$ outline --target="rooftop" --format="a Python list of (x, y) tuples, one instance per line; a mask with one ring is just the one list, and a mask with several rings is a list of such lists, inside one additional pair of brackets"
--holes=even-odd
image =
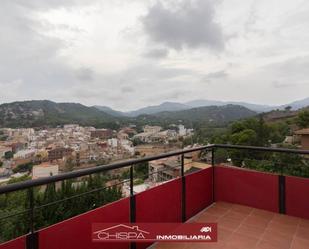
[(309, 135), (309, 128), (305, 128), (307, 129), (302, 129), (295, 132), (295, 134), (300, 135)]

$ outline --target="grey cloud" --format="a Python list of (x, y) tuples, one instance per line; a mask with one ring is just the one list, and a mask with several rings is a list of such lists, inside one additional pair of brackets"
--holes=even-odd
[(157, 1), (148, 11), (147, 15), (143, 16), (141, 19), (145, 32), (147, 33), (151, 40), (158, 43), (177, 50), (187, 47), (192, 48), (205, 47), (219, 51), (224, 50), (224, 38), (221, 27), (214, 19), (215, 17), (215, 6), (216, 2), (213, 0), (182, 0), (177, 2), (173, 5), (173, 9)]
[(295, 85), (292, 83), (284, 83), (276, 80), (272, 82), (272, 85), (276, 88), (280, 88), (291, 87)]
[(151, 50), (146, 53), (145, 54), (146, 57), (153, 58), (157, 59), (164, 58), (167, 56), (168, 56), (169, 51), (166, 49), (153, 49)]
[(297, 82), (302, 82), (306, 81), (309, 77), (309, 70), (308, 72), (309, 64), (309, 55), (305, 56), (300, 56), (287, 59), (284, 61), (268, 64), (259, 69), (261, 72), (266, 75), (271, 75), (274, 79), (275, 77), (275, 81), (284, 82), (290, 82), (287, 84), (294, 84)]
[(202, 76), (202, 77), (201, 81), (204, 82), (210, 83), (211, 82), (214, 80), (219, 79), (224, 79), (228, 77), (228, 73), (224, 70), (219, 70), (221, 71), (212, 72)]
[[(27, 98), (51, 98), (55, 95), (58, 96), (57, 89), (63, 89), (67, 86), (71, 86), (78, 83), (81, 79), (90, 79), (91, 73), (84, 70), (77, 73), (65, 63), (65, 59), (61, 57), (61, 51), (69, 46), (66, 41), (50, 36), (44, 34), (55, 27), (38, 18), (37, 14), (48, 9), (58, 7), (66, 7), (67, 5), (63, 3), (65, 1), (39, 1), (33, 0), (25, 1), (11, 0), (9, 1), (5, 0), (1, 2), (0, 15), (0, 31), (2, 35), (0, 37), (0, 82), (22, 82), (15, 94)], [(4, 92), (0, 92), (0, 100), (8, 98), (8, 94)], [(68, 1), (75, 4), (79, 1)], [(11, 98), (13, 100), (18, 98)]]
[(78, 71), (77, 69), (76, 76), (79, 80), (87, 82), (95, 80), (94, 79), (94, 71), (90, 68), (80, 68)]
[(309, 84), (308, 81), (304, 82), (295, 82), (279, 81), (276, 80), (272, 82), (273, 87), (278, 88), (286, 88), (298, 86)]
[(222, 71), (218, 71), (207, 74), (205, 77), (209, 79), (220, 78), (226, 78), (228, 75), (225, 70), (220, 70)]
[(134, 88), (129, 86), (125, 86), (121, 88), (121, 92), (124, 93), (130, 93), (134, 92)]
[(88, 1), (80, 0), (42, 0), (15, 0), (4, 0), (4, 1), (14, 5), (17, 6), (23, 7), (32, 10), (47, 10), (53, 8), (57, 8), (66, 7), (70, 8), (75, 6), (78, 5), (89, 5)]
[[(181, 100), (184, 96), (188, 97), (188, 93), (191, 91), (188, 87), (188, 77), (194, 80), (195, 72), (190, 70), (178, 68), (160, 66), (156, 63), (147, 61), (145, 63), (141, 63), (137, 66), (133, 66), (121, 72), (107, 74), (101, 73), (97, 73), (94, 82), (87, 83), (87, 87), (81, 82), (70, 89), (70, 96), (74, 96), (74, 98), (80, 101), (95, 104), (99, 104), (112, 106), (116, 108), (127, 109), (133, 109), (140, 105), (149, 104), (149, 102), (157, 101), (157, 102), (169, 100)], [(134, 101), (131, 100), (134, 96)], [(123, 103), (126, 103), (125, 107)]]

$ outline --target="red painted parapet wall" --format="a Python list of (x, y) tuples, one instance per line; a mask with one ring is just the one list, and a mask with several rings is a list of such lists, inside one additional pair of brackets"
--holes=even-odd
[[(215, 200), (236, 203), (270, 211), (278, 212), (279, 208), (279, 203), (278, 176), (276, 175), (233, 167), (217, 166), (214, 168), (209, 168), (187, 175), (185, 179), (186, 185), (186, 218), (188, 219), (196, 214), (208, 206), (212, 203), (213, 181), (215, 188)], [(39, 231), (39, 249), (69, 249), (73, 248), (98, 249), (124, 249), (129, 248), (129, 243), (111, 243), (107, 244), (99, 243), (92, 243), (91, 238), (91, 227), (92, 223), (103, 222), (129, 222), (130, 212), (130, 198), (125, 198), (59, 223)], [(156, 187), (136, 195), (136, 222), (181, 222), (182, 179), (178, 178)], [(309, 219), (309, 179), (293, 177), (286, 177), (286, 214)], [(25, 237), (21, 237), (0, 245), (0, 249), (25, 249)], [(149, 244), (137, 244), (138, 249), (145, 249)]]
[(26, 247), (26, 237), (24, 236), (17, 238), (13, 240), (6, 242), (0, 245), (0, 249), (25, 249)]
[[(161, 222), (181, 222), (181, 179), (178, 178), (169, 182), (153, 188), (147, 191), (142, 192), (136, 195), (136, 222), (154, 222), (152, 223)], [(137, 249), (146, 249), (153, 243), (137, 243)]]
[(303, 178), (287, 176), (286, 179), (286, 213), (289, 215), (293, 216), (297, 216), (303, 218), (309, 219), (309, 179), (307, 178)]
[(278, 206), (279, 201), (278, 180), (278, 176), (270, 174), (254, 171), (242, 169), (243, 168), (220, 166), (215, 166), (215, 201), (223, 201), (232, 203), (236, 203), (270, 211), (278, 212), (279, 208)]
[(213, 198), (212, 199), (213, 190), (212, 192), (213, 186), (213, 168), (208, 168), (203, 170), (190, 174), (186, 176), (186, 218), (188, 219), (192, 217), (202, 210), (206, 207), (212, 204)]
[[(73, 248), (80, 249), (124, 249), (129, 248), (129, 243), (110, 243), (106, 244), (100, 243), (92, 243), (91, 238), (91, 227), (92, 223), (105, 222), (119, 222), (128, 223), (130, 218), (130, 198), (125, 198), (72, 218), (43, 229), (39, 231), (39, 249), (69, 249)], [(161, 185), (140, 193), (135, 196), (136, 200), (136, 222), (181, 222), (182, 214), (181, 204), (182, 202), (182, 179), (178, 178)], [(212, 203), (212, 169), (210, 168), (186, 176), (186, 192), (187, 219), (195, 215), (195, 214), (208, 206)], [(4, 244), (0, 245), (0, 249), (25, 249), (25, 237), (22, 237)], [(146, 248), (151, 244), (147, 243), (138, 243), (137, 248), (142, 249)]]
[(56, 224), (40, 231), (39, 234), (39, 248), (42, 249), (109, 249), (124, 249), (129, 248), (129, 243), (93, 243), (91, 239), (92, 231), (91, 229), (92, 223), (103, 222), (129, 222), (129, 198), (126, 198), (96, 209), (62, 222)]

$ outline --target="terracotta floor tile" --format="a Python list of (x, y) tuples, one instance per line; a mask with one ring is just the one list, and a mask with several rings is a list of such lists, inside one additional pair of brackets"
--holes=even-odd
[(241, 224), (239, 228), (235, 231), (238, 233), (239, 233), (256, 238), (261, 238), (261, 237), (265, 231), (265, 228), (257, 227), (244, 224)]
[(233, 234), (226, 242), (226, 247), (233, 249), (243, 249), (254, 248), (258, 241), (258, 239), (251, 237), (245, 235), (240, 233), (233, 233)]
[(251, 207), (241, 205), (237, 204), (234, 204), (232, 208), (231, 209), (231, 210), (245, 214), (250, 214), (253, 210), (253, 208)]
[(217, 222), (219, 218), (219, 216), (211, 214), (210, 214), (207, 212), (201, 214), (193, 220), (196, 222)]
[(229, 209), (219, 207), (215, 206), (210, 207), (208, 210), (207, 208), (207, 213), (214, 215), (221, 216), (225, 215), (229, 210)]
[(188, 249), (223, 249), (225, 245), (225, 243), (223, 242), (216, 242), (204, 243), (194, 242), (196, 243), (191, 243), (189, 248), (188, 246)]
[(241, 223), (241, 221), (234, 219), (221, 217), (218, 221), (218, 226), (219, 228), (223, 228), (234, 231), (238, 228)]
[(299, 225), (300, 227), (304, 228), (308, 228), (309, 230), (309, 220), (301, 219)]
[(275, 221), (272, 221), (268, 224), (267, 228), (267, 232), (270, 232), (275, 231), (284, 234), (289, 237), (293, 237), (297, 230), (297, 225), (289, 225)]
[(299, 238), (295, 238), (292, 243), (291, 248), (292, 249), (308, 249), (309, 247), (309, 237), (308, 240), (301, 239)]
[(272, 244), (266, 241), (259, 241), (255, 248), (253, 249), (282, 249), (280, 248), (279, 248), (275, 245)]
[(227, 212), (224, 216), (223, 214), (223, 218), (229, 218), (238, 220), (243, 221), (247, 216), (248, 218), (248, 214), (245, 214), (231, 210), (232, 211)]
[(309, 237), (309, 228), (301, 227), (300, 226), (297, 230), (296, 235), (297, 238), (306, 239), (308, 239)]
[(299, 218), (286, 215), (280, 214), (275, 214), (272, 220), (286, 225), (297, 225), (299, 224), (301, 219)]
[(247, 217), (243, 222), (243, 224), (252, 226), (262, 228), (266, 228), (268, 224), (270, 221), (271, 220), (261, 218), (254, 216), (251, 215)]
[(256, 216), (262, 218), (264, 218), (270, 220), (274, 217), (274, 213), (269, 211), (258, 209), (254, 209), (251, 214), (252, 216)]
[(225, 202), (216, 202), (214, 205), (218, 207), (219, 207), (227, 209), (231, 209), (232, 208), (234, 204)]
[(226, 241), (232, 236), (233, 232), (233, 231), (223, 228), (220, 228), (219, 226), (218, 231), (218, 242)]
[(278, 214), (263, 210), (248, 207), (236, 204), (232, 204), (223, 202), (219, 202), (194, 217), (191, 222), (218, 222), (218, 243), (160, 243), (151, 249), (227, 249), (309, 249), (309, 220), (302, 219), (285, 215)]
[(262, 237), (262, 241), (268, 242), (270, 244), (274, 246), (277, 246), (278, 249), (289, 249), (292, 241), (292, 237), (288, 237), (284, 234), (274, 231), (267, 231), (266, 229), (266, 231)]
[(154, 249), (189, 249), (192, 243), (180, 242), (162, 242), (160, 243), (159, 243), (152, 248)]

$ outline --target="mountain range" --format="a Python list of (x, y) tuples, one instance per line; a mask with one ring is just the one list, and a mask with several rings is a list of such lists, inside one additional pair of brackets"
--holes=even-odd
[(87, 125), (99, 127), (109, 127), (114, 128), (122, 124), (126, 125), (133, 124), (140, 126), (147, 124), (158, 124), (162, 125), (175, 124), (180, 122), (184, 124), (191, 125), (196, 122), (202, 122), (208, 124), (222, 125), (235, 120), (256, 115), (257, 113), (245, 107), (237, 105), (213, 106), (200, 107), (183, 110), (176, 105), (173, 105), (173, 111), (166, 111), (170, 104), (162, 105), (164, 108), (151, 108), (151, 114), (143, 114), (133, 117), (128, 117), (123, 114), (108, 108), (89, 107), (76, 103), (57, 103), (46, 100), (36, 100), (34, 101), (24, 101), (5, 104), (0, 105), (0, 127), (35, 127), (50, 126), (54, 127), (60, 125), (71, 123), (77, 123), (81, 125)]
[(141, 126), (147, 124), (161, 124), (182, 123), (191, 125), (195, 122), (202, 122), (208, 124), (222, 125), (235, 120), (257, 115), (259, 113), (279, 109), (283, 109), (289, 105), (292, 109), (298, 109), (309, 106), (309, 97), (303, 100), (280, 106), (273, 106), (259, 105), (241, 102), (229, 102), (206, 100), (197, 100), (184, 103), (170, 102), (165, 102), (159, 105), (146, 107), (130, 112), (122, 112), (114, 110), (110, 107), (98, 106), (87, 106), (77, 103), (57, 103), (47, 100), (24, 101), (2, 104), (0, 106), (0, 127), (31, 127), (54, 126), (72, 123), (77, 123), (81, 125), (89, 125), (99, 127), (115, 127), (124, 124), (136, 124)]
[(281, 110), (289, 106), (294, 110), (300, 109), (309, 106), (309, 97), (304, 99), (296, 101), (283, 105), (277, 106), (263, 105), (255, 104), (244, 102), (222, 101), (212, 100), (207, 100), (203, 99), (195, 100), (183, 103), (173, 102), (163, 102), (162, 104), (158, 105), (144, 107), (133, 111), (125, 112), (116, 111), (109, 107), (103, 106), (95, 106), (96, 108), (109, 114), (116, 117), (136, 117), (140, 115), (146, 114), (150, 115), (162, 112), (169, 111), (179, 111), (186, 110), (199, 107), (212, 106), (236, 105), (245, 107), (253, 111), (260, 113), (278, 109)]

